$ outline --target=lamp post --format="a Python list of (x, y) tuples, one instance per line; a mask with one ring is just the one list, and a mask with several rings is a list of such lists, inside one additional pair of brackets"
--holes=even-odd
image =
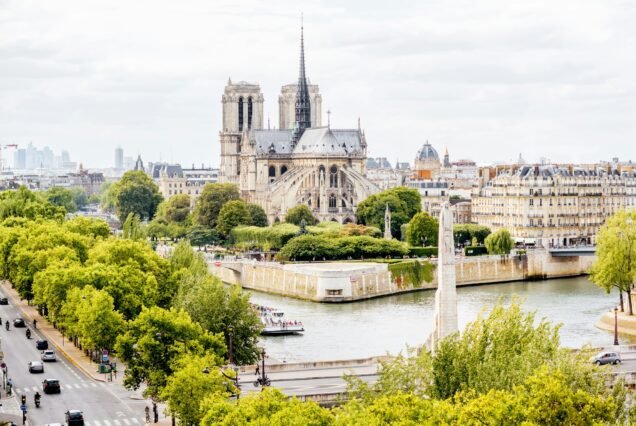
[(229, 348), (229, 364), (233, 366), (233, 332), (234, 330), (232, 325), (229, 325), (228, 328)]
[(618, 334), (618, 324), (617, 317), (618, 309), (616, 306), (614, 309), (614, 345), (617, 346), (619, 345)]

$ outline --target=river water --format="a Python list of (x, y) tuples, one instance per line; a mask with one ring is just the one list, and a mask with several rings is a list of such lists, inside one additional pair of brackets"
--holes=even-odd
[[(408, 346), (422, 345), (431, 331), (434, 312), (434, 289), (345, 304), (323, 304), (252, 291), (252, 302), (279, 309), (285, 312), (288, 319), (303, 321), (306, 331), (303, 335), (262, 337), (261, 343), (266, 349), (269, 356), (280, 361), (326, 360), (361, 358), (390, 353), (394, 355)], [(602, 314), (617, 302), (617, 294), (608, 295), (585, 277), (541, 281), (495, 284), (458, 288), (458, 317), (460, 330), (484, 309), (490, 309), (501, 297), (506, 303), (515, 295), (520, 296), (525, 310), (537, 311), (537, 318), (545, 317), (554, 323), (561, 323), (560, 337), (563, 345), (569, 347), (579, 347), (587, 343), (599, 348), (613, 343), (612, 333), (597, 329), (594, 325)]]

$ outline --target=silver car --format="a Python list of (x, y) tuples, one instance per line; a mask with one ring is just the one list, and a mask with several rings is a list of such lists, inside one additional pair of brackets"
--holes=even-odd
[(44, 366), (42, 362), (38, 361), (33, 361), (28, 364), (30, 373), (44, 373)]
[(41, 360), (45, 362), (55, 362), (56, 360), (56, 355), (54, 351), (52, 350), (46, 350), (41, 352)]
[(601, 352), (595, 357), (593, 362), (598, 365), (612, 364), (616, 365), (621, 363), (621, 358), (619, 352), (613, 352), (609, 351), (607, 352)]

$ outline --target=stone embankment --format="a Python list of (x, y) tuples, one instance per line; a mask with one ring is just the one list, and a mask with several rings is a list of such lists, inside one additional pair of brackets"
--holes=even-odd
[[(627, 306), (625, 306), (626, 312), (618, 312), (617, 315), (618, 330), (619, 336), (622, 335), (634, 337), (636, 336), (636, 315), (628, 315), (627, 310)], [(615, 318), (613, 308), (607, 312), (603, 314), (595, 326), (601, 329), (613, 332), (615, 325)], [(625, 301), (625, 305), (627, 305), (627, 301)]]
[[(246, 288), (320, 302), (348, 302), (424, 289), (437, 289), (437, 277), (435, 273), (432, 282), (424, 282), (418, 287), (400, 285), (404, 280), (392, 276), (387, 264), (366, 262), (293, 263), (285, 264), (274, 262), (259, 262), (251, 260), (233, 260), (215, 261), (210, 258), (208, 262), (210, 272), (225, 282), (231, 284), (237, 283)], [(586, 274), (594, 260), (594, 256), (553, 257), (547, 250), (534, 250), (523, 256), (510, 258), (504, 261), (498, 256), (461, 257), (457, 259), (456, 266), (457, 286), (463, 286), (504, 282), (577, 276)]]

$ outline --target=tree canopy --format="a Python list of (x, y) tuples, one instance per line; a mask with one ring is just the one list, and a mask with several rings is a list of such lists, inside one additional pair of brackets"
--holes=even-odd
[(183, 224), (188, 219), (190, 214), (191, 200), (189, 195), (185, 194), (178, 194), (169, 198), (165, 203), (165, 220), (169, 223), (178, 223)]
[(303, 204), (300, 204), (288, 210), (285, 216), (285, 222), (293, 224), (299, 226), (304, 219), (306, 225), (314, 225), (318, 223), (318, 221), (313, 215), (311, 211), (307, 205)]
[(226, 183), (211, 183), (206, 185), (197, 199), (193, 215), (194, 222), (199, 225), (206, 226), (210, 228), (215, 228), (217, 224), (217, 219), (223, 205), (230, 200), (238, 200), (240, 197), (237, 185)]
[(404, 187), (395, 187), (370, 196), (359, 204), (357, 210), (357, 218), (359, 223), (376, 227), (384, 231), (384, 219), (387, 203), (391, 212), (391, 233), (394, 237), (399, 239), (401, 233), (400, 230), (402, 225), (408, 223), (415, 214), (421, 211), (421, 197), (418, 190)]
[(514, 242), (508, 230), (503, 228), (487, 236), (484, 242), (489, 254), (505, 256), (510, 254), (512, 247), (514, 246)]
[(216, 228), (220, 235), (226, 238), (230, 235), (231, 230), (240, 225), (250, 225), (252, 220), (249, 211), (245, 202), (241, 200), (230, 200), (223, 205), (218, 215)]
[(633, 316), (633, 307), (631, 303), (631, 291), (636, 275), (636, 233), (635, 229), (636, 219), (636, 212), (621, 211), (609, 218), (601, 228), (596, 240), (596, 250), (597, 258), (591, 270), (590, 279), (601, 288), (605, 289), (608, 294), (612, 288), (617, 288), (620, 294), (621, 310), (624, 310), (622, 293), (627, 291), (629, 304), (629, 314)]
[(267, 216), (264, 210), (261, 206), (252, 203), (248, 203), (247, 208), (249, 212), (251, 220), (250, 224), (253, 226), (262, 227), (266, 227), (268, 224)]
[(120, 222), (123, 224), (130, 213), (136, 214), (143, 220), (149, 220), (154, 217), (157, 207), (162, 200), (162, 197), (156, 185), (144, 171), (127, 171), (108, 191), (113, 191), (115, 204)]
[(414, 246), (426, 245), (431, 246), (437, 246), (438, 241), (439, 223), (437, 219), (424, 212), (420, 212), (415, 214), (408, 224), (406, 237), (409, 245)]

